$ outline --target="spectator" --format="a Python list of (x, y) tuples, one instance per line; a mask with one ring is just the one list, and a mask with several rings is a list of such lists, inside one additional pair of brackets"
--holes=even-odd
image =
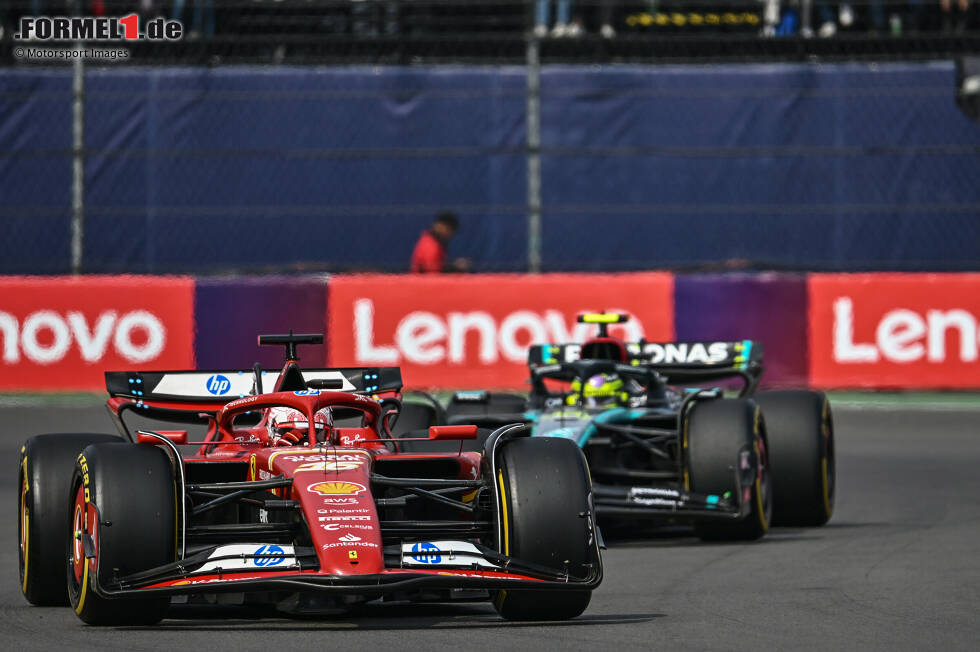
[[(581, 25), (576, 22), (571, 22), (571, 0), (555, 0), (556, 9), (555, 24), (550, 36), (557, 37), (571, 36), (575, 37), (581, 35)], [(548, 33), (548, 26), (550, 19), (551, 0), (537, 0), (536, 5), (534, 34), (539, 37), (545, 37)]]
[(964, 31), (968, 20), (970, 0), (940, 0), (940, 8), (942, 15), (942, 28), (944, 32), (954, 31), (958, 33)]
[(600, 28), (599, 33), (605, 38), (615, 38), (616, 32), (612, 24), (613, 20), (613, 14), (614, 4), (613, 0), (600, 0), (599, 5), (599, 16)]
[[(854, 11), (848, 2), (840, 2), (835, 13), (831, 0), (813, 0), (813, 10), (816, 16), (816, 21), (819, 26), (815, 34), (824, 38), (835, 36), (839, 28), (850, 28), (854, 22)], [(804, 25), (801, 30), (802, 36), (809, 37), (813, 34), (808, 23)]]
[(412, 255), (410, 269), (411, 273), (438, 273), (448, 271), (454, 271), (461, 272), (468, 271), (470, 264), (468, 260), (461, 258), (455, 260), (448, 269), (445, 263), (447, 246), (458, 230), (459, 224), (457, 215), (450, 211), (445, 211), (438, 214), (429, 228), (421, 234), (416, 244)]
[[(214, 34), (215, 30), (215, 11), (214, 0), (195, 0), (193, 7), (191, 28), (187, 36), (198, 37), (202, 35), (207, 38), (211, 38)], [(172, 19), (183, 22), (183, 16), (186, 0), (175, 0), (173, 6), (172, 15)]]

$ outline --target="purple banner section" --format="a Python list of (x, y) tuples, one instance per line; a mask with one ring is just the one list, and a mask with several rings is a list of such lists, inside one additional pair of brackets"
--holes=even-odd
[[(264, 368), (278, 371), (284, 363), (283, 347), (258, 347), (257, 335), (285, 333), (290, 329), (297, 333), (324, 333), (326, 317), (326, 277), (269, 277), (259, 278), (235, 277), (236, 278), (197, 279), (195, 298), (195, 342), (196, 362), (199, 369), (250, 368), (257, 360)], [(325, 346), (303, 345), (297, 350), (304, 366), (322, 366), (326, 358)]]
[(762, 342), (764, 349), (762, 384), (770, 386), (805, 386), (807, 382), (808, 359), (807, 352), (807, 300), (806, 277), (802, 275), (764, 273), (760, 274), (720, 274), (680, 276), (675, 277), (675, 331), (677, 340), (728, 340), (749, 339)]

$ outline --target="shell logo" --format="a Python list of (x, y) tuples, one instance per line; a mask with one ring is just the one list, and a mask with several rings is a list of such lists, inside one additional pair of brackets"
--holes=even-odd
[(364, 491), (365, 487), (358, 483), (339, 481), (321, 482), (309, 485), (308, 490), (324, 496), (345, 495), (355, 495)]

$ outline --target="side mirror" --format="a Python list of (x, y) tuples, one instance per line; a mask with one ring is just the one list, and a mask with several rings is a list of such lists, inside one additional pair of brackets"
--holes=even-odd
[(477, 438), (477, 425), (457, 425), (455, 426), (431, 426), (428, 430), (429, 436), (429, 440), (469, 440)]
[[(154, 430), (153, 432), (164, 437), (177, 445), (183, 445), (187, 443), (188, 433), (186, 430)], [(151, 436), (140, 433), (137, 436), (137, 443), (144, 444), (160, 444), (159, 440)]]

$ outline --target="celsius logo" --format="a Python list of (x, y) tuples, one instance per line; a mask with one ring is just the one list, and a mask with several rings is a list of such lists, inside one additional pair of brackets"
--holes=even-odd
[(419, 563), (436, 564), (441, 563), (441, 551), (438, 547), (431, 543), (425, 542), (419, 542), (412, 546), (413, 559)]
[(229, 379), (223, 375), (217, 374), (210, 377), (206, 382), (206, 389), (210, 394), (219, 396), (228, 393), (231, 384)]
[(275, 566), (282, 563), (285, 560), (283, 548), (277, 545), (264, 545), (257, 549), (253, 554), (258, 555), (278, 555), (276, 556), (253, 558), (254, 566), (262, 567)]

